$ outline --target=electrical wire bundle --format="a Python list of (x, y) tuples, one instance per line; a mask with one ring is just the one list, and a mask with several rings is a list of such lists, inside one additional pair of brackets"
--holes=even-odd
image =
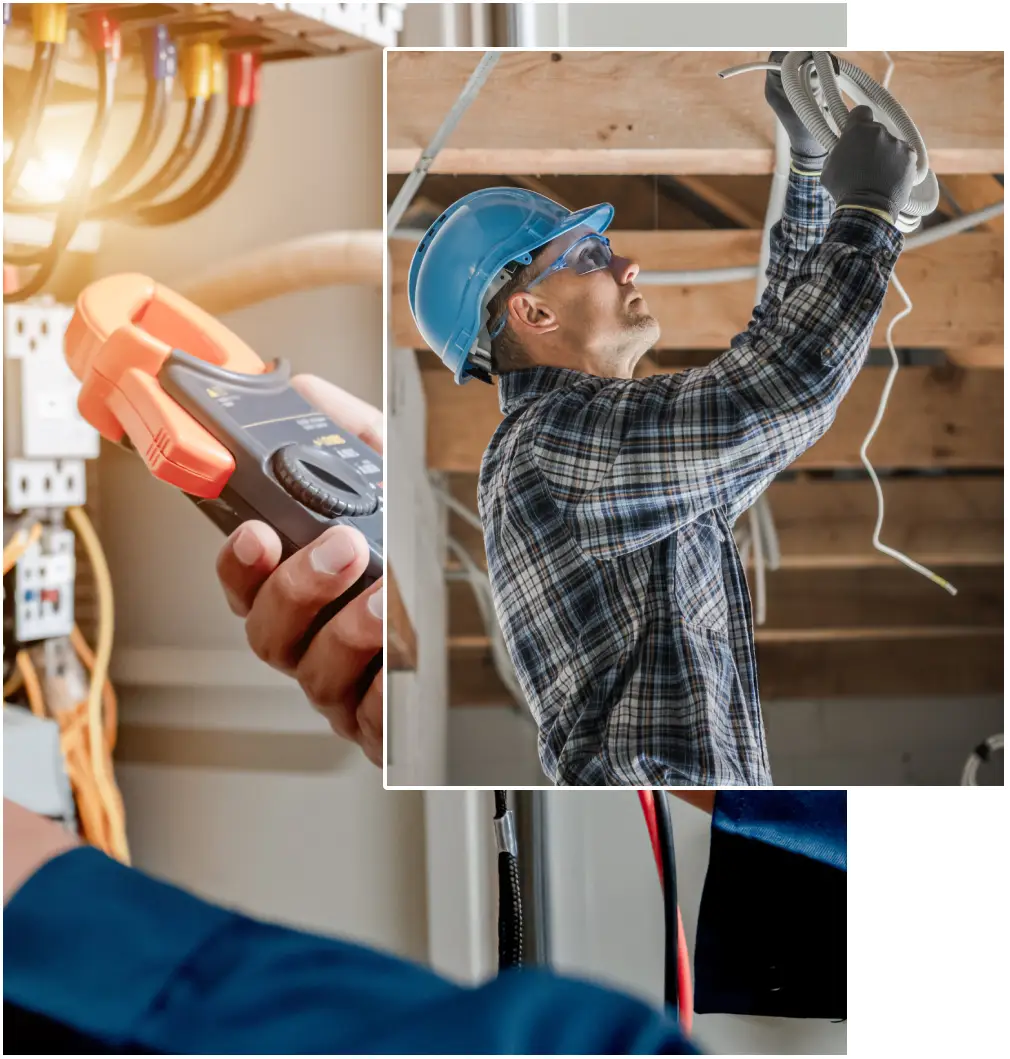
[(637, 791), (651, 842), (663, 893), (664, 913), (664, 997), (667, 1008), (680, 1023), (686, 1035), (691, 1032), (693, 1013), (693, 996), (689, 956), (678, 903), (676, 867), (672, 821), (668, 799), (665, 791), (656, 792), (647, 789)]
[[(75, 655), (90, 674), (87, 697), (70, 705), (57, 704), (55, 694), (47, 697), (43, 684), (52, 682), (53, 674), (40, 673), (28, 646), (20, 646), (14, 660), (14, 670), (2, 688), (5, 701), (21, 693), (34, 716), (55, 719), (59, 726), (61, 750), (76, 805), (80, 830), (84, 840), (123, 862), (130, 863), (123, 802), (113, 774), (112, 755), (116, 740), (118, 717), (116, 696), (108, 675), (113, 639), (114, 620), (111, 578), (99, 538), (83, 508), (69, 508), (67, 514), (88, 555), (94, 571), (98, 591), (99, 623), (96, 649), (92, 650), (80, 629), (75, 624), (69, 640)], [(43, 534), (42, 524), (36, 521), (30, 526), (19, 526), (3, 549), (3, 572), (5, 577)]]
[[(4, 167), (4, 211), (12, 214), (53, 215), (54, 231), (48, 247), (4, 252), (5, 265), (35, 270), (17, 289), (5, 290), (4, 302), (22, 301), (43, 288), (82, 220), (118, 219), (145, 226), (163, 225), (182, 220), (208, 207), (231, 185), (247, 154), (260, 85), (260, 56), (251, 49), (236, 49), (225, 57), (220, 45), (199, 36), (181, 43), (181, 66), (186, 105), (182, 127), (168, 153), (150, 176), (138, 183), (154, 157), (167, 129), (177, 71), (177, 51), (166, 27), (159, 25), (139, 31), (139, 44), (147, 81), (141, 118), (127, 150), (99, 184), (93, 182), (99, 155), (108, 130), (122, 48), (119, 26), (104, 9), (93, 9), (84, 16), (85, 35), (94, 52), (97, 66), (97, 88), (94, 118), (64, 195), (55, 201), (28, 198), (19, 184), (35, 152), (40, 127), (55, 76), (56, 61), (67, 36), (67, 4), (33, 4), (32, 19), (35, 53), (23, 101), (5, 101), (6, 134), (13, 145)], [(218, 97), (224, 93), (226, 66), (228, 106), (219, 141), (209, 164), (181, 192), (175, 187), (207, 141)]]

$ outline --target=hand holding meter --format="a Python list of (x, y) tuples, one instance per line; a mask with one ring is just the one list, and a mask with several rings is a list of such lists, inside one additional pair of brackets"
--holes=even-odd
[(245, 343), (205, 311), (144, 276), (125, 273), (94, 282), (81, 293), (65, 339), (66, 360), (82, 385), (78, 403), (81, 414), (107, 439), (137, 450), (154, 476), (180, 489), (227, 534), (249, 519), (265, 522), (277, 532), (286, 558), (312, 542), (330, 526), (349, 525), (361, 531), (369, 545), (369, 564), (356, 584), (322, 611), (312, 631), (383, 575), (383, 457), (307, 402), (290, 384), (290, 367), (284, 360), (265, 364)]

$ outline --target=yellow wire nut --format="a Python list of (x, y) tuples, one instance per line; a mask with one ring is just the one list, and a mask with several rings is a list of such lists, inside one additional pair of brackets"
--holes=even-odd
[(32, 3), (32, 12), (33, 36), (35, 43), (45, 43), (62, 44), (66, 41), (68, 18), (68, 4)]
[(213, 44), (213, 56), (211, 86), (211, 94), (216, 96), (224, 93), (226, 84), (226, 67), (224, 51), (220, 44)]
[(181, 60), (182, 83), (186, 97), (190, 99), (207, 99), (213, 94), (214, 68), (214, 58), (215, 46), (208, 42), (199, 41), (188, 43), (183, 50)]

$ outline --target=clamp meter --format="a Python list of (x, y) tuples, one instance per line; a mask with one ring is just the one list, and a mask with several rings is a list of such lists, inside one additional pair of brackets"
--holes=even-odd
[(279, 534), (285, 558), (314, 540), (331, 525), (350, 525), (362, 532), (369, 545), (369, 563), (359, 582), (322, 611), (312, 631), (383, 575), (383, 476), (381, 456), (308, 403), (290, 384), (290, 365), (281, 359), (266, 365), (244, 342), (208, 313), (145, 276), (123, 273), (98, 280), (81, 292), (65, 337), (66, 362), (82, 384), (77, 404), (83, 417), (106, 439), (137, 451), (155, 477), (179, 488), (227, 534), (249, 519), (263, 520)]

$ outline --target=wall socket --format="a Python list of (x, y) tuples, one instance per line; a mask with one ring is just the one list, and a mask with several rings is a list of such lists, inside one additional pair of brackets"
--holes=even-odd
[(24, 643), (61, 636), (70, 636), (74, 623), (75, 537), (71, 530), (64, 529), (50, 529), (23, 554), (16, 564), (15, 593), (15, 635), (18, 642)]
[(64, 353), (64, 336), (73, 314), (72, 307), (51, 303), (19, 303), (4, 308), (5, 400), (5, 444), (8, 457), (55, 459), (64, 458), (96, 458), (99, 453), (99, 435), (81, 416), (77, 407), (80, 384), (67, 365)]
[(80, 459), (46, 460), (39, 459), (9, 459), (6, 464), (6, 509), (14, 514), (36, 508), (62, 508), (84, 505), (86, 498), (86, 478), (84, 461)]

